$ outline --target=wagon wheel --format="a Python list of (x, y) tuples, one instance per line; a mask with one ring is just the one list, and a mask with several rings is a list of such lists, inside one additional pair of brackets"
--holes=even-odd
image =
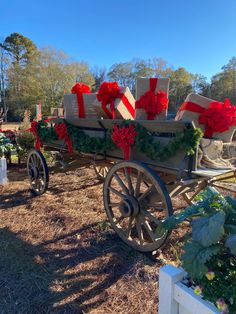
[(95, 163), (94, 162), (93, 167), (94, 169), (98, 179), (102, 181), (104, 181), (106, 177), (109, 170), (109, 167), (107, 166), (102, 165), (98, 165)]
[(207, 184), (207, 183), (208, 182), (204, 181), (202, 182), (197, 186), (196, 186), (192, 192), (186, 192), (182, 194), (183, 198), (189, 206), (190, 205), (195, 204), (196, 202), (195, 200), (197, 196), (198, 195), (206, 188)]
[(31, 187), (31, 192), (35, 195), (40, 195), (44, 193), (48, 187), (49, 179), (49, 173), (46, 161), (43, 155), (40, 151), (36, 150), (32, 150), (29, 154), (28, 156), (27, 165), (27, 169)]
[(126, 161), (115, 164), (109, 171), (104, 183), (103, 194), (105, 209), (109, 220), (113, 228), (123, 241), (135, 249), (145, 252), (150, 252), (162, 247), (169, 234), (167, 231), (162, 237), (158, 237), (155, 231), (161, 220), (173, 214), (172, 203), (164, 183), (156, 173), (143, 164)]

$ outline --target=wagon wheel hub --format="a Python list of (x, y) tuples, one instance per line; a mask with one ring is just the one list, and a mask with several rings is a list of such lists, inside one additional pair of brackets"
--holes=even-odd
[(31, 178), (36, 179), (39, 177), (39, 171), (37, 167), (32, 167), (30, 170), (30, 174)]
[(139, 213), (140, 209), (139, 204), (136, 198), (130, 196), (129, 198), (126, 198), (120, 202), (119, 207), (119, 209), (123, 217), (133, 217), (137, 215)]

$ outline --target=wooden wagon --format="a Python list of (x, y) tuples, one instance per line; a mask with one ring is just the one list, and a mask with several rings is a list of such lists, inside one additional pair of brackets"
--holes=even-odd
[[(123, 153), (118, 147), (112, 151), (94, 152), (94, 151), (69, 154), (64, 141), (54, 141), (50, 143), (44, 143), (44, 150), (55, 151), (61, 162), (72, 166), (75, 160), (83, 158), (89, 166), (92, 164), (99, 179), (103, 179), (103, 196), (105, 210), (112, 227), (122, 240), (135, 249), (145, 252), (157, 250), (164, 244), (168, 237), (168, 232), (159, 238), (155, 231), (161, 220), (173, 214), (172, 198), (181, 195), (190, 205), (198, 193), (208, 186), (224, 188), (230, 192), (236, 192), (226, 184), (222, 186), (222, 182), (227, 182), (236, 176), (236, 170), (197, 169), (198, 147), (196, 147), (192, 155), (181, 149), (176, 150), (175, 155), (165, 160), (154, 160), (148, 157), (133, 145), (130, 160), (124, 160)], [(177, 134), (184, 134), (189, 130), (195, 130), (193, 123), (180, 121), (144, 121), (137, 121), (145, 129), (155, 142), (157, 141), (164, 146), (173, 141)], [(44, 193), (48, 187), (49, 181), (49, 172), (46, 160), (41, 152), (36, 149), (29, 153), (27, 165), (32, 192), (37, 195)], [(70, 124), (91, 137), (95, 136), (101, 139), (107, 137), (107, 132), (111, 132), (115, 124), (120, 124), (122, 120), (97, 119), (74, 119)], [(50, 122), (51, 126), (60, 123), (63, 119), (52, 119)]]

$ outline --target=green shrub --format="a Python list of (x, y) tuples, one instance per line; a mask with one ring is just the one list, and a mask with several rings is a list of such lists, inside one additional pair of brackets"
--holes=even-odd
[(34, 146), (35, 138), (33, 134), (29, 132), (20, 132), (17, 134), (16, 141), (17, 143), (20, 148), (19, 154), (21, 156), (19, 157), (26, 156), (30, 150), (34, 148)]
[(184, 252), (181, 259), (183, 267), (188, 273), (201, 292), (204, 298), (216, 304), (221, 313), (236, 313), (236, 219), (236, 200), (229, 197), (224, 197), (211, 188), (209, 188), (200, 195), (198, 203), (191, 206), (179, 214), (169, 217), (158, 226), (157, 231), (159, 235), (167, 230), (171, 230), (187, 219), (192, 218), (191, 223), (192, 231), (188, 236), (183, 248)]

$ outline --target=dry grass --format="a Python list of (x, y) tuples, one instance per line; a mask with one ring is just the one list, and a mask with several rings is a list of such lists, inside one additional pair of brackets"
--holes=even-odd
[(18, 130), (20, 123), (16, 122), (10, 122), (8, 123), (2, 123), (1, 127), (0, 128), (0, 129), (5, 130)]
[(52, 175), (49, 189), (44, 195), (34, 198), (30, 195), (29, 188), (24, 167), (11, 169), (9, 174), (10, 182), (7, 186), (0, 187), (0, 245), (1, 249), (0, 262), (0, 313), (109, 313), (145, 313), (149, 314), (157, 313), (158, 295), (158, 277), (159, 267), (169, 263), (178, 263), (181, 246), (181, 237), (185, 234), (185, 229), (179, 229), (173, 233), (169, 244), (154, 258), (149, 254), (142, 254), (125, 245), (110, 228), (107, 222), (103, 206), (102, 193), (102, 184), (95, 178), (93, 170), (80, 167), (77, 171)]

